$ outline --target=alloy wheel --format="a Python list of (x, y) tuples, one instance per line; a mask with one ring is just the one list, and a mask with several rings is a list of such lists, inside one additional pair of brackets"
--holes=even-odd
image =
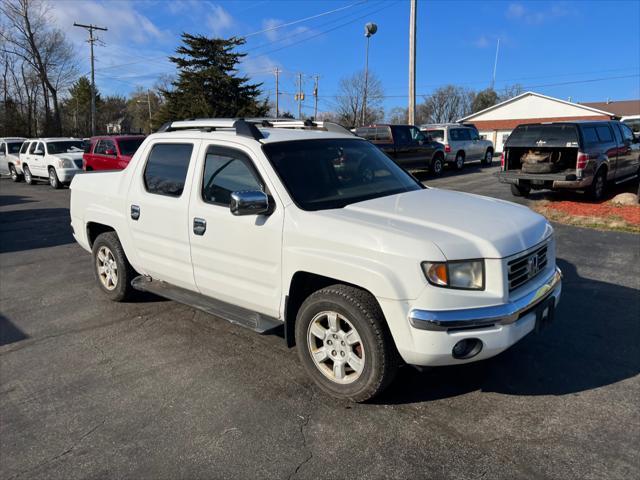
[(365, 352), (360, 335), (352, 323), (344, 316), (334, 311), (324, 311), (315, 315), (309, 325), (307, 333), (307, 344), (310, 355), (315, 365), (325, 377), (336, 383), (343, 384), (350, 384), (357, 380), (363, 372), (365, 364)]
[(96, 261), (96, 265), (100, 281), (105, 288), (110, 291), (114, 290), (118, 283), (118, 270), (115, 258), (111, 250), (106, 246), (101, 246), (97, 252)]

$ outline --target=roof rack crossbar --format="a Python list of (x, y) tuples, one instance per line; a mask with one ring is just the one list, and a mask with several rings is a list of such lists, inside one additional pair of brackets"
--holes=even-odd
[(310, 119), (302, 120), (274, 118), (270, 118), (230, 119), (226, 118), (220, 119), (204, 118), (202, 119), (189, 119), (171, 122), (167, 122), (158, 129), (158, 132), (168, 132), (180, 130), (194, 129), (206, 131), (211, 131), (220, 129), (235, 130), (235, 134), (259, 140), (265, 137), (258, 127), (269, 128), (312, 129), (324, 130), (331, 132), (352, 135), (349, 130), (334, 122), (317, 122)]

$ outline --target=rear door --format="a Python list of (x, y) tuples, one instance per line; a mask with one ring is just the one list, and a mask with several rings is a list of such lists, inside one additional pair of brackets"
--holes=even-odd
[(7, 155), (8, 155), (7, 145), (4, 141), (0, 141), (0, 173), (4, 174), (8, 174), (9, 173), (8, 166), (8, 159)]
[(464, 129), (460, 128), (450, 128), (449, 133), (449, 143), (454, 159), (459, 151), (464, 151), (467, 156), (467, 151), (468, 146), (464, 136)]
[(235, 216), (230, 211), (230, 195), (235, 191), (262, 191), (268, 194), (273, 191), (255, 159), (255, 154), (245, 147), (235, 144), (203, 143), (191, 195), (189, 222), (189, 232), (194, 275), (197, 287), (202, 294), (273, 317), (279, 317), (281, 294), (281, 259), (284, 210), (279, 203), (270, 215), (257, 215)]
[(600, 149), (609, 160), (609, 167), (608, 178), (613, 179), (617, 178), (623, 173), (623, 168), (618, 168), (622, 165), (618, 157), (618, 145), (615, 140), (613, 132), (608, 123), (604, 123), (602, 124), (596, 124), (595, 127), (599, 140)]
[(129, 190), (127, 210), (128, 223), (137, 259), (145, 268), (145, 273), (156, 279), (193, 291), (197, 290), (194, 281), (189, 240), (189, 200), (195, 161), (199, 144), (198, 140), (184, 140), (180, 139), (149, 144), (137, 165)]

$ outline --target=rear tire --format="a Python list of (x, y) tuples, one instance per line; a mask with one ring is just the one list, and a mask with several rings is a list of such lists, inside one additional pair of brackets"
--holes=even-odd
[(22, 178), (23, 177), (19, 174), (18, 174), (16, 169), (14, 165), (10, 165), (9, 168), (10, 176), (13, 182), (20, 182)]
[(606, 192), (606, 169), (601, 168), (596, 174), (591, 184), (588, 189), (588, 194), (590, 199), (594, 201), (600, 201), (604, 196)]
[(399, 356), (382, 312), (374, 297), (366, 291), (346, 285), (337, 284), (314, 292), (302, 304), (296, 317), (295, 334), (299, 357), (306, 371), (322, 390), (335, 397), (360, 402), (366, 401), (381, 393), (394, 379), (400, 362)]
[(530, 186), (520, 186), (515, 184), (511, 184), (510, 186), (512, 194), (517, 197), (526, 197), (530, 194), (531, 188)]
[(24, 165), (23, 167), (23, 171), (25, 182), (29, 185), (33, 185), (35, 182), (28, 166), (29, 165)]
[(50, 166), (49, 171), (49, 182), (52, 188), (57, 189), (63, 188), (62, 187), (62, 185), (58, 178), (57, 174), (54, 168)]
[(136, 272), (129, 263), (116, 233), (114, 232), (106, 232), (99, 235), (93, 244), (92, 251), (95, 276), (99, 287), (102, 291), (110, 300), (118, 302), (129, 300), (135, 294), (135, 290), (131, 285), (131, 281), (135, 278)]

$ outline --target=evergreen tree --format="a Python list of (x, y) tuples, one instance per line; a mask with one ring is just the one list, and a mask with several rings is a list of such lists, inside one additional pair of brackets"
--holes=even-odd
[(264, 117), (268, 111), (267, 100), (259, 101), (261, 84), (250, 84), (247, 77), (238, 74), (237, 65), (246, 54), (238, 53), (233, 50), (245, 43), (244, 39), (239, 38), (221, 39), (183, 33), (182, 37), (183, 45), (176, 50), (177, 56), (168, 58), (175, 63), (179, 71), (177, 80), (172, 83), (173, 89), (161, 91), (166, 100), (158, 117), (162, 122), (189, 118), (242, 117)]
[(492, 88), (488, 88), (484, 90), (477, 93), (473, 101), (472, 106), (472, 112), (475, 113), (490, 107), (498, 103), (499, 99), (497, 93)]
[[(91, 84), (87, 77), (82, 76), (75, 82), (69, 90), (69, 97), (63, 102), (63, 130), (68, 133), (79, 136), (85, 136), (90, 135), (91, 129)], [(99, 111), (102, 104), (102, 100), (99, 93), (96, 91), (96, 110)]]

